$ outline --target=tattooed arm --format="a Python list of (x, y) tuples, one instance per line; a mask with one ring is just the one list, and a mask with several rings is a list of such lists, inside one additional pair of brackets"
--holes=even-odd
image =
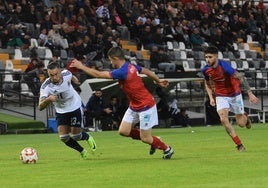
[(236, 71), (234, 76), (239, 80), (241, 85), (244, 87), (248, 94), (252, 93), (251, 89), (250, 88), (249, 84), (246, 79), (243, 75)]
[(259, 100), (252, 92), (248, 83), (246, 79), (243, 75), (236, 71), (234, 76), (238, 79), (239, 79), (241, 85), (244, 86), (245, 90), (246, 90), (249, 97), (250, 104), (251, 103), (255, 103), (255, 104), (259, 102)]

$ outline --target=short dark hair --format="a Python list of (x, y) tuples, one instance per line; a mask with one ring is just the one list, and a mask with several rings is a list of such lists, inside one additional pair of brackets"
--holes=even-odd
[(101, 88), (97, 88), (96, 87), (95, 92), (97, 91), (101, 91), (102, 93), (102, 89)]
[(117, 46), (118, 47), (114, 47), (110, 48), (107, 54), (107, 56), (112, 58), (116, 57), (122, 60), (125, 59), (125, 55), (123, 50), (122, 48)]
[(60, 63), (51, 61), (47, 66), (48, 67), (46, 68), (51, 70), (56, 68), (60, 68), (59, 64)]
[(209, 54), (207, 53), (214, 54), (218, 54), (218, 50), (217, 47), (213, 46), (210, 46), (205, 49), (205, 54)]

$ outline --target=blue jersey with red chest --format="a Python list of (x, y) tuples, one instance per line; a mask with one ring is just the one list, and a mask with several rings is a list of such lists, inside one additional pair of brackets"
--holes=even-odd
[(129, 101), (130, 108), (135, 111), (142, 111), (147, 109), (155, 105), (155, 102), (153, 97), (149, 91), (146, 88), (139, 74), (141, 72), (142, 68), (139, 66), (132, 64), (128, 62), (125, 62), (122, 67), (121, 67), (110, 72), (111, 77), (115, 80), (118, 80), (119, 84), (119, 85), (127, 96)]
[(204, 74), (206, 80), (212, 80), (214, 84), (215, 90), (215, 95), (218, 96), (225, 96), (229, 97), (236, 96), (241, 93), (240, 87), (240, 83), (238, 79), (234, 77), (235, 69), (230, 66), (227, 62), (222, 60), (218, 60), (218, 65), (215, 69), (207, 65), (202, 69), (202, 73)]

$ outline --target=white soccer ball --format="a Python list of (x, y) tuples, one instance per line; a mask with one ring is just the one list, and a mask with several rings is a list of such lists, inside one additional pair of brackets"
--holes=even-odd
[(35, 164), (37, 162), (38, 158), (37, 152), (34, 148), (30, 147), (27, 147), (23, 149), (20, 154), (20, 159), (23, 163), (28, 164)]

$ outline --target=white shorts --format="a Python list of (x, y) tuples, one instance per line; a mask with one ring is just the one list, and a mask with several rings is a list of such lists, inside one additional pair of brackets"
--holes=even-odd
[(155, 126), (156, 125), (158, 125), (158, 117), (156, 105), (155, 105), (151, 108), (150, 108), (147, 110), (139, 112), (134, 111), (129, 108), (127, 110), (125, 113), (122, 121), (125, 121), (129, 123), (136, 124), (139, 122), (140, 122), (140, 129), (143, 130), (148, 130)]
[(242, 97), (242, 95), (240, 94), (234, 97), (216, 97), (217, 112), (218, 111), (222, 109), (228, 108), (229, 110), (235, 114), (244, 114), (244, 105)]

